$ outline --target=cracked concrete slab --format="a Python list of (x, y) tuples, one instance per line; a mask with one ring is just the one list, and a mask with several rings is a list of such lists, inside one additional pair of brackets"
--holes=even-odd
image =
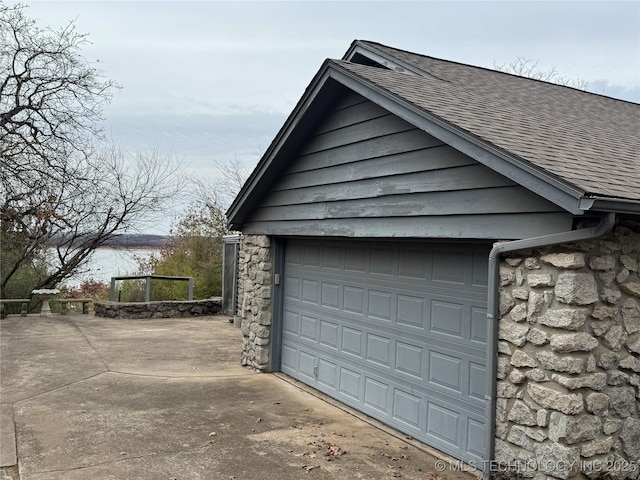
[(19, 472), (21, 480), (148, 479), (299, 479), (311, 473), (317, 479), (363, 478), (446, 479), (474, 477), (460, 472), (434, 472), (437, 457), (417, 444), (409, 443), (329, 403), (288, 377), (254, 373), (239, 366), (241, 334), (226, 318), (127, 320), (75, 316), (44, 319), (36, 316), (1, 322), (3, 376), (0, 380), (2, 392), (7, 385), (12, 413), (15, 422)]

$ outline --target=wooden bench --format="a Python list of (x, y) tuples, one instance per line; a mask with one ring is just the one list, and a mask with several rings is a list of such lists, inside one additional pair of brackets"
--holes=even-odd
[(56, 300), (61, 304), (61, 315), (65, 315), (68, 314), (68, 303), (82, 303), (82, 314), (88, 314), (88, 308), (89, 304), (93, 300), (89, 298), (70, 298), (68, 299), (60, 299)]
[(0, 299), (0, 318), (5, 318), (7, 315), (5, 308), (5, 304), (17, 303), (21, 303), (21, 316), (26, 316), (28, 311), (28, 305), (31, 299)]

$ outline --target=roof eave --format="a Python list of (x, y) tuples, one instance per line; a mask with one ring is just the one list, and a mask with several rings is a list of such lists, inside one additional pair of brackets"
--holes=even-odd
[(579, 204), (582, 209), (587, 211), (609, 212), (621, 214), (640, 215), (640, 200), (636, 200), (612, 197), (598, 196), (586, 196), (581, 198)]

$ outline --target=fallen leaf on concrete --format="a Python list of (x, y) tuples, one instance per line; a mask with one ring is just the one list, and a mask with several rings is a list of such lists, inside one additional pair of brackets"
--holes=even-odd
[(328, 444), (327, 447), (327, 451), (324, 456), (341, 456), (348, 452), (343, 450), (340, 446), (333, 444)]
[(304, 453), (296, 454), (294, 455), (297, 457), (301, 457), (316, 458), (316, 457), (315, 453), (303, 452)]

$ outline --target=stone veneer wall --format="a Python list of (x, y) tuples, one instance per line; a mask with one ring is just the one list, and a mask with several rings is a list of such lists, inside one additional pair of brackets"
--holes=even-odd
[(239, 305), (238, 314), (241, 318), (241, 328), (243, 336), (241, 361), (242, 365), (251, 367), (259, 371), (270, 371), (270, 343), (272, 312), (272, 285), (273, 267), (270, 237), (260, 235), (245, 235), (241, 237), (238, 278), (238, 300)]
[(131, 302), (95, 302), (94, 307), (95, 316), (110, 318), (126, 318), (133, 319), (156, 318), (168, 318), (217, 315), (222, 314), (221, 297), (214, 297), (207, 300), (173, 301)]
[(598, 478), (607, 479), (640, 478), (640, 290), (640, 224), (627, 222), (626, 226), (618, 226), (603, 239), (512, 254), (502, 260), (500, 271), (500, 305), (498, 379), (496, 418), (496, 460), (516, 465), (523, 475), (537, 478)]

